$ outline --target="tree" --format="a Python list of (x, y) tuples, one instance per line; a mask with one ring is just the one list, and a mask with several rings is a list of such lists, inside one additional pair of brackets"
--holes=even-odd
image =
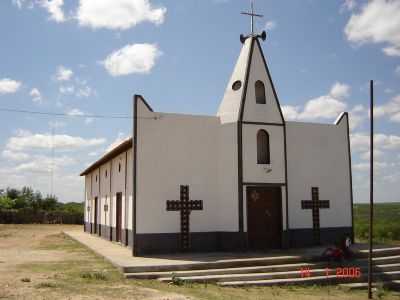
[(48, 195), (47, 197), (42, 200), (42, 203), (41, 208), (47, 211), (51, 211), (56, 209), (58, 205), (57, 205), (58, 203), (57, 198), (54, 196), (52, 196)]
[(0, 196), (0, 209), (12, 209), (14, 205), (13, 200), (9, 198), (6, 196)]
[(18, 209), (20, 209), (28, 207), (28, 203), (24, 197), (18, 197), (18, 198), (13, 200), (14, 202), (13, 208)]
[(17, 199), (19, 196), (20, 195), (20, 191), (16, 189), (12, 188), (7, 188), (6, 192), (6, 196), (11, 199)]

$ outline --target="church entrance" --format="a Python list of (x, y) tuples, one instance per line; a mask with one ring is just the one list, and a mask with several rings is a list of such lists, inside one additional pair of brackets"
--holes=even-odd
[(262, 250), (281, 247), (282, 216), (281, 193), (281, 187), (247, 187), (247, 223), (248, 243), (250, 250)]

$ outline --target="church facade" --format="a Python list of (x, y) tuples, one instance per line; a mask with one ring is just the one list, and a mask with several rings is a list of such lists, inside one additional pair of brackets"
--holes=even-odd
[(142, 96), (136, 94), (134, 98), (133, 138), (125, 141), (88, 167), (80, 176), (85, 176), (85, 231), (131, 247), (134, 255), (188, 251), (238, 251), (309, 246), (318, 244), (333, 243), (343, 237), (353, 237), (352, 180), (348, 113), (342, 113), (334, 124), (321, 124), (285, 121), (260, 42), (261, 36), (251, 35), (242, 39), (243, 45), (216, 116), (201, 116), (155, 112)]

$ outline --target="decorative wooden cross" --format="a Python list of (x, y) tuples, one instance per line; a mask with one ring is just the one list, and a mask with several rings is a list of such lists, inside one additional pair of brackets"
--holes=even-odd
[(185, 185), (180, 185), (180, 200), (167, 200), (167, 211), (180, 211), (181, 229), (181, 250), (185, 251), (190, 249), (190, 227), (189, 220), (190, 214), (192, 210), (203, 210), (203, 200), (189, 200), (189, 186)]
[(258, 17), (262, 18), (263, 16), (264, 15), (256, 14), (254, 11), (254, 5), (253, 0), (251, 0), (251, 12), (241, 12), (241, 14), (250, 16), (251, 18), (251, 34), (254, 35), (254, 17)]
[(301, 203), (302, 209), (312, 209), (313, 226), (313, 230), (314, 240), (315, 244), (320, 244), (320, 222), (319, 209), (328, 209), (330, 205), (330, 201), (328, 200), (319, 200), (319, 188), (317, 187), (312, 187), (311, 191), (312, 195), (312, 200), (302, 200)]

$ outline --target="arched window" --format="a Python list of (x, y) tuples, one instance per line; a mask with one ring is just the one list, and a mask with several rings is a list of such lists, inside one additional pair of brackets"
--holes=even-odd
[(258, 80), (257, 82), (256, 80), (255, 87), (256, 103), (259, 104), (266, 104), (265, 89), (264, 83), (262, 81)]
[(264, 130), (259, 130), (257, 134), (257, 163), (260, 164), (270, 164), (270, 153), (269, 134)]

